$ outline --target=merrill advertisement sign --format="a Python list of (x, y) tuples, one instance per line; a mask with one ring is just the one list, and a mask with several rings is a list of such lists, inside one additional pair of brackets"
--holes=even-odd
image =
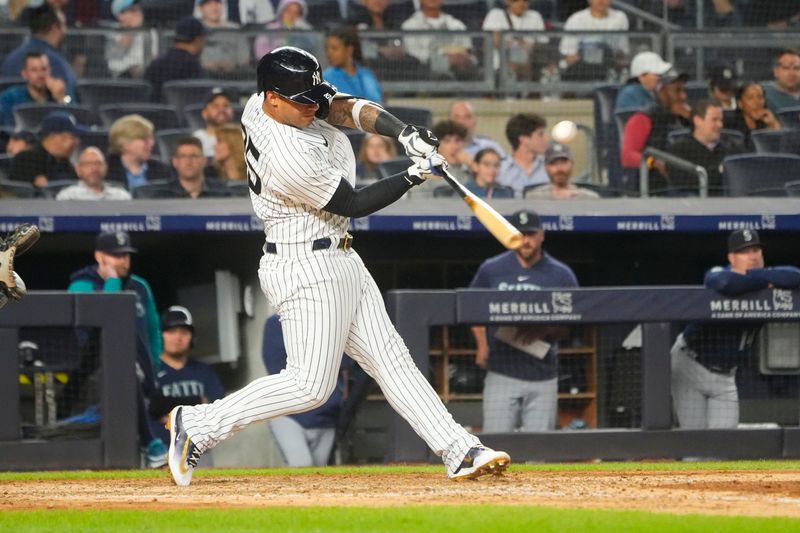
[(629, 323), (679, 321), (800, 321), (800, 291), (769, 289), (729, 298), (704, 288), (666, 287), (662, 288), (618, 288), (554, 290), (499, 290), (465, 289), (456, 291), (457, 312), (458, 322), (479, 324), (528, 322), (533, 323), (560, 322)]

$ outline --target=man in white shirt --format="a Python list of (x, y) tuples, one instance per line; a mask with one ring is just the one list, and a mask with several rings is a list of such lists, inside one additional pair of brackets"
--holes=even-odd
[[(629, 50), (628, 38), (623, 36), (604, 37), (594, 36), (576, 37), (566, 36), (561, 39), (559, 51), (568, 65), (572, 65), (580, 60), (590, 64), (600, 64), (606, 59), (602, 57), (603, 52), (601, 45), (605, 45), (615, 53), (627, 55)], [(588, 0), (589, 7), (574, 13), (566, 20), (564, 27), (565, 31), (626, 31), (630, 28), (627, 16), (621, 11), (609, 8), (611, 0)]]
[[(401, 28), (405, 31), (422, 31), (430, 33), (417, 36), (407, 36), (403, 38), (405, 50), (424, 64), (429, 65), (433, 74), (453, 74), (458, 78), (474, 78), (477, 61), (471, 52), (471, 42), (469, 37), (463, 35), (455, 36), (447, 36), (443, 34), (448, 31), (464, 31), (468, 29), (463, 22), (448, 14), (441, 11), (443, 0), (420, 0), (420, 9), (402, 23)], [(439, 31), (438, 35), (432, 34)]]
[(103, 154), (97, 147), (88, 147), (80, 153), (75, 170), (79, 178), (79, 182), (63, 189), (56, 195), (56, 200), (130, 200), (131, 196), (127, 191), (119, 187), (106, 183), (105, 178), (108, 168)]
[(506, 126), (506, 137), (512, 148), (512, 154), (501, 162), (500, 173), (497, 179), (499, 185), (510, 187), (515, 190), (515, 196), (521, 197), (526, 186), (544, 184), (549, 182), (544, 162), (544, 154), (548, 147), (548, 141), (546, 133), (546, 120), (539, 115), (532, 113), (521, 113), (511, 117)]
[[(493, 58), (495, 70), (500, 67), (499, 55), (501, 32), (506, 31), (518, 32), (529, 31), (542, 31), (546, 29), (542, 16), (535, 9), (529, 9), (531, 0), (505, 0), (506, 7), (496, 7), (491, 9), (484, 20), (482, 27), (483, 31), (492, 31), (494, 48)], [(508, 36), (504, 38), (503, 48), (508, 55), (507, 59), (510, 69), (521, 79), (530, 79), (532, 74), (531, 70), (532, 64), (531, 56), (534, 44), (534, 38), (519, 35)], [(547, 38), (540, 37), (538, 42), (547, 43)]]

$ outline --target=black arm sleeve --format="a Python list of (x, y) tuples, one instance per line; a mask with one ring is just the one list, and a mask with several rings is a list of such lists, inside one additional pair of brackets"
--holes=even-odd
[(407, 125), (390, 113), (384, 110), (380, 110), (376, 118), (375, 125), (375, 129), (376, 133), (393, 138), (397, 138)]
[(345, 179), (341, 180), (331, 199), (323, 209), (337, 215), (356, 218), (369, 215), (389, 205), (398, 199), (413, 186), (414, 180), (406, 172), (382, 179), (359, 190), (355, 190)]

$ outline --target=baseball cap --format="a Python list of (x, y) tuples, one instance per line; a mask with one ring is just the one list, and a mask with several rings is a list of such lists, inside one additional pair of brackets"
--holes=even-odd
[(208, 97), (206, 100), (205, 105), (207, 105), (213, 101), (213, 100), (219, 96), (223, 96), (227, 99), (232, 103), (234, 99), (233, 95), (227, 90), (221, 87), (214, 87), (210, 92)]
[(184, 42), (193, 40), (198, 37), (206, 35), (206, 31), (202, 23), (197, 19), (191, 16), (181, 18), (176, 24), (175, 29), (175, 41)]
[(175, 305), (168, 308), (161, 316), (161, 324), (162, 330), (167, 330), (176, 327), (186, 327), (194, 332), (193, 319), (192, 315), (188, 309), (182, 306)]
[(736, 252), (742, 249), (752, 246), (756, 246), (761, 247), (762, 245), (757, 231), (751, 229), (735, 230), (728, 236), (728, 253)]
[(128, 233), (123, 231), (117, 231), (115, 232), (102, 232), (96, 237), (95, 250), (98, 251), (111, 254), (126, 253), (136, 253), (138, 250), (131, 245), (130, 237)]
[(35, 144), (38, 140), (36, 135), (32, 132), (28, 130), (20, 130), (9, 133), (9, 139), (15, 139), (22, 140), (29, 144)]
[(638, 53), (632, 60), (631, 63), (630, 73), (631, 77), (637, 77), (644, 74), (650, 73), (662, 75), (669, 71), (673, 65), (664, 61), (657, 53), (646, 51)]
[(127, 10), (140, 3), (140, 0), (114, 0), (111, 6), (111, 10), (114, 17), (118, 18), (121, 13)]
[(521, 210), (513, 214), (510, 219), (510, 223), (517, 229), (522, 232), (535, 232), (541, 230), (541, 223), (539, 215), (533, 211), (525, 210)]
[(707, 73), (710, 86), (719, 88), (721, 90), (726, 92), (734, 90), (737, 82), (734, 66), (723, 63), (717, 63), (710, 66)]
[(572, 161), (573, 159), (571, 149), (567, 145), (559, 143), (551, 143), (547, 149), (544, 156), (547, 164), (558, 159), (566, 159)]
[(42, 120), (39, 133), (42, 138), (50, 134), (68, 132), (78, 136), (86, 133), (88, 129), (78, 124), (73, 116), (67, 112), (59, 111), (55, 111), (50, 113)]

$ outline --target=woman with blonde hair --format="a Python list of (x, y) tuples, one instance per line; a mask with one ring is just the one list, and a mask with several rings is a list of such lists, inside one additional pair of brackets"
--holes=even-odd
[(130, 190), (151, 181), (158, 180), (169, 180), (172, 176), (171, 168), (161, 162), (152, 158), (152, 150), (154, 146), (154, 126), (150, 121), (139, 115), (133, 114), (121, 117), (114, 122), (109, 131), (109, 155), (107, 159), (108, 167), (107, 181), (120, 185)]
[(226, 124), (215, 128), (217, 141), (215, 147), (215, 151), (213, 165), (217, 172), (220, 179), (224, 181), (243, 180), (247, 179), (243, 140), (241, 127), (234, 124)]

